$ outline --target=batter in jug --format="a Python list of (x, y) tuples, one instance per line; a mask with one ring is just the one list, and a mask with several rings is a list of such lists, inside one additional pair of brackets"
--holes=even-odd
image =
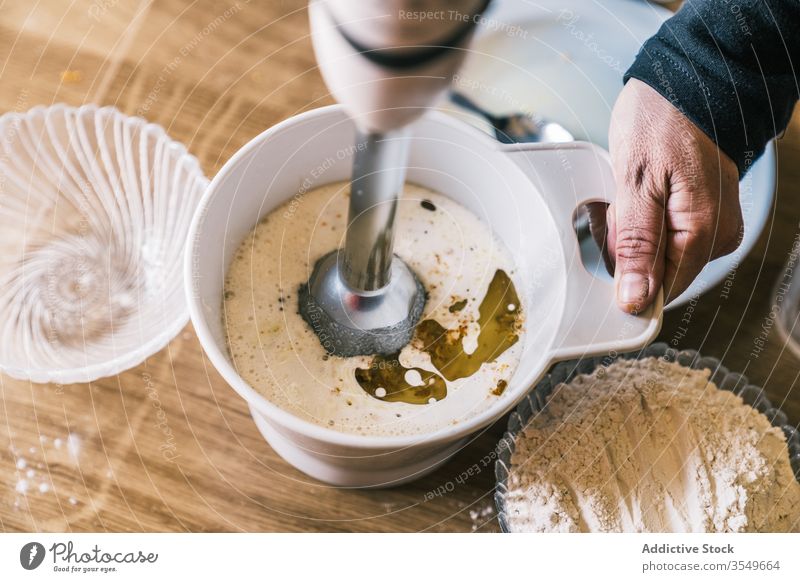
[(292, 200), (268, 214), (241, 244), (227, 273), (224, 295), (224, 322), (230, 354), (239, 374), (272, 403), (305, 420), (343, 432), (371, 435), (403, 435), (427, 433), (471, 418), (501, 398), (522, 352), (523, 318), (511, 255), (489, 228), (470, 211), (445, 196), (414, 184), (405, 184), (395, 223), (395, 253), (413, 269), (424, 285), (429, 298), (412, 342), (397, 354), (343, 358), (328, 354), (312, 328), (298, 313), (298, 288), (305, 283), (317, 259), (344, 244), (349, 197), (349, 182), (325, 185)]

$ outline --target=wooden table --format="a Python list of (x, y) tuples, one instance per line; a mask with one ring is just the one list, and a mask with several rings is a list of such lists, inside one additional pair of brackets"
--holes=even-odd
[[(491, 466), (453, 487), (448, 484), (490, 451), (504, 430), (505, 418), (482, 433), (448, 465), (414, 484), (383, 491), (338, 490), (310, 480), (279, 458), (261, 438), (243, 401), (227, 386), (205, 357), (190, 325), (165, 349), (125, 374), (91, 383), (65, 386), (37, 385), (0, 376), (0, 530), (12, 531), (497, 531), (491, 508), (494, 478)], [(113, 104), (125, 113), (142, 115), (164, 127), (198, 156), (210, 176), (240, 147), (263, 129), (296, 113), (332, 102), (314, 65), (303, 0), (259, 2), (240, 0), (154, 1), (92, 0), (30, 2), (11, 0), (0, 7), (0, 111), (21, 110), (52, 102)], [(771, 308), (771, 290), (800, 224), (800, 123), (797, 119), (779, 144), (779, 184), (776, 207), (755, 251), (741, 261), (727, 293), (715, 287), (695, 302), (666, 316), (662, 336), (665, 341), (724, 359), (731, 369), (745, 371), (755, 383), (762, 384), (795, 422), (800, 421), (799, 362), (784, 349), (772, 328), (766, 334), (766, 348), (756, 357), (751, 353)], [(175, 438), (173, 461), (163, 455), (164, 434), (157, 425), (160, 407)], [(30, 486), (25, 496), (15, 489), (22, 479)], [(444, 496), (427, 494), (448, 488)]]

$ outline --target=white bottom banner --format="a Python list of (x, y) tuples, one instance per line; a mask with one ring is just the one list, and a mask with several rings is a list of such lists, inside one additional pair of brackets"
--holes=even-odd
[(442, 580), (453, 581), (509, 577), (532, 579), (578, 580), (578, 576), (593, 580), (800, 580), (800, 534), (675, 535), (625, 534), (608, 535), (390, 534), (23, 534), (0, 534), (0, 580), (156, 580), (197, 578), (204, 581), (217, 577), (267, 580), (287, 577), (291, 579), (357, 582), (361, 580)]

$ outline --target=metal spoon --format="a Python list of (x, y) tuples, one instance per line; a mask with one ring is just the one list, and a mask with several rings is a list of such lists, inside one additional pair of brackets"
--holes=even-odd
[(555, 143), (561, 143), (575, 141), (574, 137), (568, 130), (558, 123), (544, 119), (534, 114), (520, 113), (503, 116), (497, 116), (487, 111), (462, 94), (455, 92), (451, 92), (450, 97), (451, 102), (481, 116), (491, 124), (494, 130), (496, 139), (502, 143), (528, 143), (532, 142)]

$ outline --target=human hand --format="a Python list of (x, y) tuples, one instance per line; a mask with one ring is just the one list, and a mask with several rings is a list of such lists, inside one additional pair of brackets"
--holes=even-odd
[(648, 85), (634, 78), (625, 85), (614, 106), (609, 132), (609, 146), (617, 188), (616, 202), (606, 212), (608, 254), (614, 268), (617, 301), (620, 308), (631, 313), (640, 312), (654, 301), (663, 283), (666, 301), (672, 300), (684, 291), (709, 261), (734, 251), (740, 243), (743, 223), (739, 201), (738, 170), (733, 161), (671, 103)]

